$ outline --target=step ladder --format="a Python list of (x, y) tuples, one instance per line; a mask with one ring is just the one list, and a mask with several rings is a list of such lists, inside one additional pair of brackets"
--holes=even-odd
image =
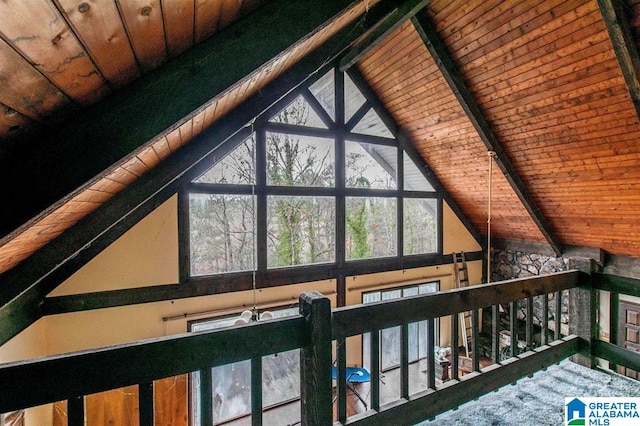
[[(464, 288), (469, 286), (469, 280), (467, 267), (464, 252), (456, 253), (454, 251), (453, 256), (454, 271), (456, 282), (456, 288)], [(462, 341), (465, 351), (467, 357), (469, 357), (469, 343), (472, 338), (472, 330), (473, 324), (471, 311), (464, 311), (459, 313), (460, 333), (462, 337)]]

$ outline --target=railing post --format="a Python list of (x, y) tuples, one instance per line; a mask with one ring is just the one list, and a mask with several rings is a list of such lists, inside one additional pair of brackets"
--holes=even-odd
[(301, 425), (329, 425), (333, 421), (332, 398), (331, 358), (332, 354), (331, 339), (331, 309), (330, 300), (317, 291), (302, 293), (299, 298), (299, 306), (301, 315), (305, 318), (310, 338), (309, 344), (301, 349)]
[(596, 316), (598, 304), (597, 292), (593, 288), (591, 284), (591, 273), (598, 271), (598, 266), (594, 259), (580, 258), (569, 258), (569, 268), (580, 270), (584, 273), (579, 287), (571, 289), (569, 297), (569, 332), (580, 337), (581, 345), (580, 353), (571, 357), (571, 361), (589, 368), (595, 368), (597, 363), (596, 359), (593, 355), (593, 343), (598, 337), (598, 319)]

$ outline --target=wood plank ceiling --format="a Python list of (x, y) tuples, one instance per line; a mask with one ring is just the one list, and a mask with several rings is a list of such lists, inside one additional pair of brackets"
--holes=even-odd
[[(428, 13), (481, 110), (522, 180), (563, 244), (601, 248), (614, 254), (640, 256), (640, 233), (637, 228), (640, 217), (640, 124), (596, 1), (462, 1), (436, 0), (427, 5)], [(488, 198), (488, 152), (412, 24), (408, 23), (399, 29), (356, 65), (398, 122), (410, 135), (426, 161), (478, 229), (486, 233)], [(504, 178), (494, 167), (493, 181), (492, 236), (544, 242), (544, 238)], [(632, 22), (638, 30), (637, 4)]]
[[(545, 234), (512, 187), (512, 182), (497, 167), (493, 167), (492, 237), (539, 242), (548, 241), (547, 233), (556, 234), (562, 244), (603, 248), (610, 253), (640, 257), (640, 232), (634, 229), (640, 218), (640, 124), (597, 0), (433, 0), (425, 9), (463, 81), (530, 197), (531, 205), (550, 225)], [(268, 2), (264, 0), (128, 0), (35, 0), (28, 2), (11, 0), (0, 2), (0, 160), (8, 164), (15, 150), (48, 153), (36, 142), (60, 123), (72, 123), (77, 113), (118, 94), (126, 96), (130, 83), (145, 77), (153, 82), (154, 71), (205, 40), (209, 40)], [(487, 147), (440, 70), (441, 61), (434, 60), (412, 23), (408, 21), (362, 57), (355, 65), (409, 137), (432, 170), (480, 233), (486, 233), (489, 159)], [(152, 139), (139, 141), (138, 148), (34, 217), (23, 217), (22, 226), (4, 226), (0, 243), (0, 274), (12, 268), (152, 168), (366, 10), (376, 1), (365, 1), (315, 35), (279, 55)], [(635, 38), (629, 47), (637, 53), (640, 23), (638, 0), (626, 0), (624, 11)], [(5, 182), (14, 187), (21, 182)]]

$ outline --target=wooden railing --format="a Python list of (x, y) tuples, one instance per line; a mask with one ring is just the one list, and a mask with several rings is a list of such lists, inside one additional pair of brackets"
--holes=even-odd
[[(252, 425), (262, 424), (262, 356), (301, 348), (301, 399), (300, 422), (307, 425), (344, 424), (415, 424), (574, 355), (578, 355), (590, 362), (599, 357), (632, 369), (640, 369), (640, 355), (597, 339), (596, 289), (611, 292), (612, 307), (621, 293), (640, 296), (638, 281), (576, 271), (570, 271), (551, 275), (507, 281), (426, 295), (331, 310), (329, 299), (316, 292), (304, 293), (300, 298), (300, 315), (284, 319), (260, 322), (238, 327), (148, 340), (135, 343), (21, 362), (0, 365), (0, 413), (64, 400), (68, 400), (68, 425), (84, 425), (83, 396), (135, 384), (139, 385), (140, 425), (153, 425), (153, 381), (190, 372), (201, 372), (201, 423), (211, 425), (211, 367), (251, 359), (251, 391)], [(471, 355), (471, 372), (459, 376), (457, 332), (452, 333), (451, 380), (441, 382), (435, 378), (435, 356), (427, 356), (426, 389), (409, 393), (409, 324), (426, 320), (428, 354), (433, 352), (436, 346), (433, 323), (439, 318), (449, 318), (452, 330), (458, 330), (457, 313), (473, 310), (475, 317)], [(370, 332), (371, 377), (367, 411), (348, 417), (346, 378), (347, 350), (346, 339)], [(391, 327), (400, 327), (399, 397), (392, 401), (380, 401), (380, 331)], [(547, 296), (555, 294), (555, 317), (554, 332), (535, 338), (532, 312), (535, 298), (544, 299), (542, 331), (549, 329)], [(490, 365), (481, 366), (479, 342), (479, 311), (491, 311), (491, 329), (481, 331), (491, 336)], [(499, 355), (500, 311), (509, 316), (511, 341), (506, 358)], [(525, 348), (518, 349), (515, 326), (517, 309), (527, 312), (524, 342)], [(560, 324), (562, 300), (571, 291), (569, 335), (562, 335)], [(335, 390), (330, 376), (335, 356), (338, 373)], [(591, 307), (587, 313), (578, 310), (582, 303)], [(335, 414), (332, 403), (334, 392), (337, 398)]]

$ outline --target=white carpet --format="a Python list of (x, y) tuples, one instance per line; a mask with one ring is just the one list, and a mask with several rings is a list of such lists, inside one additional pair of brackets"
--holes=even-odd
[(475, 426), (492, 425), (562, 425), (564, 417), (564, 397), (598, 397), (605, 396), (622, 397), (629, 396), (640, 397), (640, 382), (615, 374), (600, 370), (592, 370), (568, 361), (550, 367), (545, 371), (536, 373), (532, 378), (521, 379), (516, 385), (510, 385), (461, 406), (457, 409), (438, 415), (434, 421), (421, 423), (420, 426), (425, 425), (471, 425)]

